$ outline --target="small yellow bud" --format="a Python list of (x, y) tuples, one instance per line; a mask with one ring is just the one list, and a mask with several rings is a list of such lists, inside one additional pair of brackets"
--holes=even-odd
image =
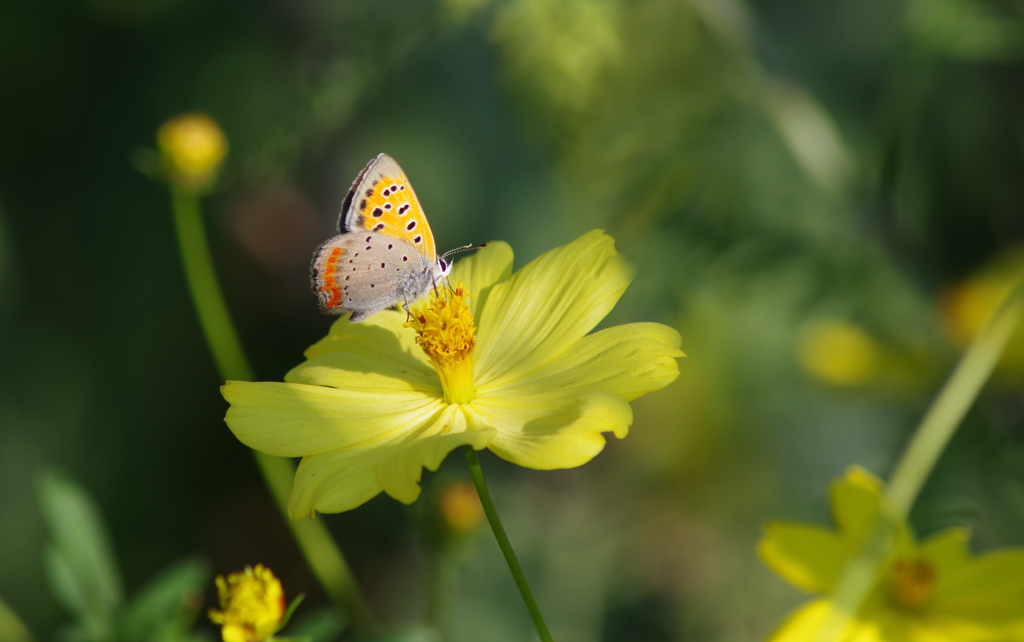
[(437, 499), (438, 510), (446, 527), (457, 534), (464, 534), (475, 530), (483, 517), (483, 509), (475, 488), (472, 483), (464, 481), (454, 481), (446, 484), (441, 490)]
[(881, 359), (881, 355), (874, 338), (858, 327), (842, 321), (823, 321), (815, 324), (807, 329), (801, 338), (799, 346), (799, 360), (804, 369), (817, 378), (829, 384), (845, 386), (863, 384), (876, 374)]
[(222, 626), (222, 637), (224, 642), (262, 642), (272, 636), (280, 626), (286, 610), (283, 588), (280, 582), (269, 569), (258, 563), (255, 567), (248, 567), (242, 572), (229, 574), (227, 578), (218, 575), (216, 582), (221, 610), (210, 609), (209, 614), (211, 621)]
[(158, 131), (157, 141), (170, 179), (180, 187), (194, 191), (200, 191), (209, 187), (214, 183), (221, 163), (227, 152), (227, 141), (222, 131), (215, 121), (207, 115), (199, 113), (191, 113), (177, 116), (164, 123)]

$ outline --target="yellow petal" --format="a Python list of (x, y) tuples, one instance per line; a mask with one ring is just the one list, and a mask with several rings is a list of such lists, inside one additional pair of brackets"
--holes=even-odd
[(934, 565), (937, 576), (941, 578), (947, 578), (952, 574), (967, 565), (970, 561), (970, 555), (968, 544), (970, 537), (970, 528), (948, 528), (932, 535), (922, 542), (920, 546), (919, 555), (927, 559)]
[(633, 323), (606, 329), (584, 337), (571, 349), (544, 366), (519, 379), (507, 380), (501, 385), (482, 385), (477, 388), (479, 395), (490, 396), (534, 394), (557, 389), (568, 394), (594, 389), (611, 392), (629, 401), (649, 392), (663, 388), (678, 376), (679, 370), (676, 359), (686, 355), (679, 349), (681, 342), (678, 332), (667, 326), (655, 323)]
[(1024, 640), (1024, 601), (1019, 596), (1009, 597), (977, 596), (973, 598), (955, 601), (933, 600), (929, 607), (929, 613), (921, 627), (945, 642), (962, 642), (1004, 640)]
[(859, 539), (871, 525), (877, 513), (881, 494), (881, 481), (870, 473), (859, 467), (851, 466), (846, 472), (844, 477), (833, 482), (830, 488), (830, 496), (833, 518), (841, 530), (855, 539)]
[(805, 591), (816, 594), (827, 593), (833, 588), (850, 554), (849, 546), (833, 531), (814, 525), (773, 522), (766, 525), (764, 535), (758, 545), (758, 552), (763, 562), (786, 580)]
[(483, 421), (495, 427), (497, 433), (488, 447), (499, 456), (513, 463), (526, 467), (545, 470), (575, 467), (587, 462), (603, 449), (606, 440), (601, 432), (613, 432), (619, 437), (625, 436), (632, 421), (632, 410), (622, 398), (610, 393), (596, 390), (575, 397), (557, 389), (543, 393), (515, 396), (506, 393), (495, 397), (480, 395), (470, 405)]
[(386, 492), (394, 498), (408, 504), (416, 500), (420, 493), (419, 481), (423, 467), (435, 472), (449, 452), (462, 445), (469, 444), (478, 450), (486, 447), (496, 433), (493, 428), (478, 420), (475, 414), (457, 406), (449, 406), (441, 419), (422, 435), (417, 435), (414, 440), (409, 440), (389, 456), (382, 457), (377, 467), (377, 477)]
[(1002, 549), (980, 556), (942, 579), (937, 587), (933, 598), (936, 602), (969, 601), (976, 597), (983, 597), (989, 599), (1004, 597), (1024, 600), (1024, 549)]
[(241, 442), (250, 447), (268, 454), (285, 457), (307, 456), (389, 438), (394, 434), (408, 431), (411, 426), (421, 424), (437, 413), (444, 405), (440, 398), (417, 391), (376, 391), (340, 389), (294, 383), (229, 381), (222, 388), (222, 394), (231, 405), (225, 417), (227, 425)]
[[(802, 606), (789, 617), (769, 638), (769, 642), (816, 642), (819, 638), (819, 633), (831, 613), (831, 603), (824, 599), (817, 599)], [(841, 630), (835, 639), (840, 639), (844, 642), (907, 642), (905, 637), (889, 637), (881, 631), (878, 623), (868, 620), (854, 620), (845, 625), (845, 635)]]
[[(351, 355), (356, 367), (368, 372), (373, 372), (401, 378), (406, 371), (422, 374), (429, 374), (434, 372), (428, 360), (414, 340), (415, 335), (402, 325), (408, 320), (405, 312), (388, 309), (380, 312), (357, 324), (352, 324), (346, 316), (333, 323), (328, 335), (306, 350), (305, 355), (308, 360), (329, 353), (342, 353)], [(433, 380), (438, 380), (435, 374)]]
[(509, 279), (494, 286), (479, 318), (477, 358), (475, 380), (478, 387), (491, 383), (495, 385), (517, 378), (546, 364), (570, 348), (593, 328), (613, 307), (629, 283), (629, 271), (616, 253), (613, 240), (598, 229), (566, 245), (545, 253), (518, 271)]
[(819, 599), (804, 604), (789, 616), (775, 631), (769, 639), (769, 642), (813, 642), (815, 636), (829, 610), (829, 602), (823, 599)]
[(249, 642), (250, 634), (246, 627), (235, 624), (229, 624), (222, 627), (222, 638), (224, 642)]
[(491, 242), (471, 256), (460, 260), (454, 265), (449, 280), (454, 286), (461, 282), (465, 285), (466, 291), (474, 295), (467, 302), (475, 319), (479, 319), (480, 313), (494, 285), (507, 279), (511, 276), (513, 264), (513, 252), (510, 246), (502, 241)]
[(314, 511), (326, 513), (345, 511), (360, 505), (383, 490), (396, 499), (411, 504), (420, 494), (419, 482), (423, 466), (435, 471), (449, 451), (466, 443), (477, 449), (485, 447), (494, 434), (494, 429), (466, 414), (460, 406), (439, 406), (434, 414), (418, 424), (404, 426), (401, 434), (391, 439), (381, 439), (318, 455), (303, 458), (297, 471), (289, 506), (289, 514), (296, 519), (311, 515)]

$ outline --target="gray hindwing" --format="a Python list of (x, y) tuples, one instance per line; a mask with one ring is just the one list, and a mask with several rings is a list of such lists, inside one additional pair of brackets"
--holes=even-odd
[(312, 266), (312, 281), (323, 311), (332, 314), (352, 313), (351, 321), (355, 323), (398, 303), (412, 303), (425, 294), (432, 285), (434, 268), (407, 242), (377, 233), (360, 232), (343, 234), (330, 239), (318, 248)]

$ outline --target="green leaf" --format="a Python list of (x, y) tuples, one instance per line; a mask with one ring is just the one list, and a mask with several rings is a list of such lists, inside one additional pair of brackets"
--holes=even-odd
[(101, 515), (92, 498), (72, 480), (48, 470), (39, 477), (37, 488), (41, 509), (52, 539), (47, 549), (45, 563), (52, 591), (59, 602), (79, 618), (89, 639), (101, 640), (108, 639), (113, 631), (113, 618), (122, 601), (121, 579)]
[(290, 628), (288, 639), (307, 638), (312, 642), (334, 642), (347, 627), (347, 623), (336, 607), (327, 607), (306, 612), (300, 617), (296, 621)]
[(304, 600), (305, 594), (301, 592), (289, 605), (280, 623), (275, 632), (279, 631), (287, 625), (298, 606)]
[(204, 587), (209, 581), (211, 573), (207, 564), (200, 559), (190, 558), (178, 562), (163, 571), (148, 583), (132, 600), (122, 618), (120, 628), (123, 640), (134, 641), (153, 640), (159, 638), (181, 639), (189, 635), (189, 631), (203, 602)]

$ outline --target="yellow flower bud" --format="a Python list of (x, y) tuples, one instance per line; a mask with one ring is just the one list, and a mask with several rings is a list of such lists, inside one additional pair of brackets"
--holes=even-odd
[(805, 370), (820, 380), (833, 385), (847, 386), (863, 384), (876, 374), (881, 360), (881, 355), (874, 338), (858, 327), (842, 321), (825, 321), (814, 324), (805, 331), (800, 341), (798, 358)]
[(224, 642), (262, 642), (272, 636), (281, 625), (286, 609), (282, 585), (269, 569), (258, 563), (255, 567), (248, 567), (242, 572), (229, 574), (227, 578), (218, 575), (216, 582), (221, 610), (210, 609), (209, 614), (211, 621), (222, 626), (222, 637)]
[(170, 179), (180, 187), (194, 191), (200, 191), (209, 187), (214, 183), (221, 163), (227, 152), (227, 141), (222, 131), (215, 121), (207, 115), (199, 113), (191, 113), (177, 116), (164, 123), (158, 131), (157, 141)]
[(446, 484), (440, 491), (437, 501), (438, 510), (446, 527), (450, 530), (458, 534), (468, 533), (476, 529), (483, 516), (483, 509), (475, 488), (472, 483), (465, 481), (454, 481)]

